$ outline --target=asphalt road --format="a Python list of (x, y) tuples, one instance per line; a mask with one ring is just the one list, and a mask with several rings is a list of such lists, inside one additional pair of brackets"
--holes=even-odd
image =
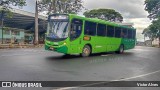
[[(115, 80), (136, 81), (160, 81), (160, 49), (158, 48), (146, 47), (136, 47), (135, 49), (129, 50), (122, 54), (106, 53), (93, 55), (89, 57), (83, 58), (79, 56), (72, 56), (68, 57), (62, 54), (61, 54), (54, 52), (46, 51), (42, 48), (26, 49), (6, 49), (0, 50), (0, 81), (111, 81)], [(127, 88), (108, 88), (110, 90), (136, 90), (134, 89), (143, 90), (160, 90), (160, 88), (129, 88), (125, 87)], [(73, 90), (82, 90), (86, 89), (93, 90), (91, 89), (98, 90), (96, 89), (101, 90), (108, 89), (106, 88), (83, 88), (75, 87), (73, 88), (60, 88), (58, 89)], [(25, 88), (25, 90), (51, 90), (56, 88)], [(24, 90), (21, 88), (12, 88), (12, 90), (18, 90), (16, 89)], [(0, 88), (0, 90), (8, 90), (8, 88)]]

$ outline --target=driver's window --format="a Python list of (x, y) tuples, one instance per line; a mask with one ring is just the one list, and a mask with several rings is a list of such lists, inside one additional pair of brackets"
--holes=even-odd
[(70, 39), (73, 40), (74, 40), (80, 36), (82, 32), (82, 24), (83, 24), (82, 20), (74, 19), (72, 21), (70, 35)]

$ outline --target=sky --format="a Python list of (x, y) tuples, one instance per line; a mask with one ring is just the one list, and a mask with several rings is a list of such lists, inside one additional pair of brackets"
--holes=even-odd
[[(104, 8), (117, 10), (115, 11), (120, 12), (124, 19), (124, 23), (134, 23), (134, 26), (137, 30), (137, 35), (138, 41), (143, 41), (143, 35), (141, 34), (144, 28), (145, 28), (151, 24), (151, 22), (147, 17), (148, 13), (143, 9), (145, 8), (144, 3), (145, 0), (83, 0), (84, 7), (88, 9), (88, 10), (95, 9)], [(35, 0), (26, 0), (27, 2), (27, 6), (26, 6), (21, 9), (27, 11), (31, 12), (34, 12), (35, 8)], [(84, 9), (83, 11), (79, 13), (79, 15), (83, 15)]]

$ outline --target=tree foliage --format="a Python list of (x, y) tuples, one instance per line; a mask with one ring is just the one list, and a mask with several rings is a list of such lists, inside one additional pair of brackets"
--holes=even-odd
[(160, 38), (160, 17), (156, 20), (152, 21), (152, 24), (150, 25), (150, 29), (154, 34), (155, 32), (155, 38)]
[(84, 12), (84, 16), (87, 17), (92, 18), (96, 18), (108, 21), (117, 22), (122, 22), (123, 20), (123, 19), (122, 15), (118, 12), (114, 11), (116, 10), (110, 9), (95, 9), (88, 11)]
[(160, 0), (145, 0), (145, 10), (148, 11), (149, 15), (148, 17), (151, 19), (155, 19), (159, 17), (160, 15)]
[(148, 32), (144, 30), (145, 33), (148, 33), (147, 36), (152, 35), (152, 37), (156, 39), (157, 37), (159, 40), (159, 48), (160, 46), (160, 0), (145, 0), (145, 10), (148, 11), (149, 15), (148, 17), (152, 20), (153, 20), (151, 25), (148, 27), (149, 31), (150, 32)]
[(84, 7), (83, 8), (83, 4), (82, 0), (42, 0), (38, 2), (38, 8), (40, 12), (45, 11), (47, 11), (48, 14), (59, 13), (69, 13), (76, 14), (81, 11)]
[(7, 13), (8, 17), (9, 15), (10, 17), (11, 13), (10, 9), (12, 9), (12, 6), (17, 6), (21, 8), (22, 7), (26, 5), (26, 0), (0, 0), (0, 13), (5, 13), (3, 12)]

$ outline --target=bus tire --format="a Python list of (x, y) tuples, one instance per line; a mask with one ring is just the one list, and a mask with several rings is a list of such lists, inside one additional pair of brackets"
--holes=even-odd
[(91, 52), (91, 50), (90, 46), (86, 45), (85, 45), (82, 51), (82, 52), (81, 56), (83, 57), (87, 57), (90, 56)]
[(120, 54), (124, 53), (124, 45), (120, 45), (119, 50), (118, 49), (117, 53)]

